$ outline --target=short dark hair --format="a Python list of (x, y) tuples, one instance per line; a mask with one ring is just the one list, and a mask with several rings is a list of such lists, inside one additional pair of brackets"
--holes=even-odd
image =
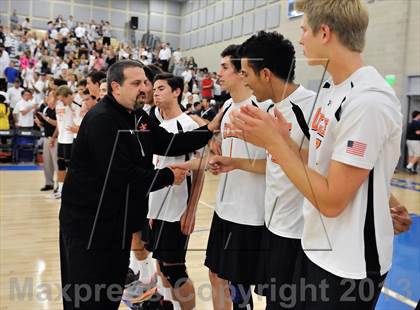
[(100, 84), (100, 82), (101, 80), (106, 78), (106, 73), (102, 71), (92, 71), (86, 76), (91, 78), (92, 83), (96, 84)]
[(292, 43), (282, 35), (276, 32), (270, 32), (260, 31), (248, 39), (241, 45), (238, 52), (241, 58), (248, 58), (248, 62), (250, 66), (257, 75), (264, 68), (268, 69), (277, 77), (287, 82), (293, 82), (295, 77), (295, 50)]
[[(124, 71), (125, 69), (135, 67), (142, 68), (143, 70), (144, 66), (141, 62), (129, 59), (125, 59), (116, 62), (109, 67), (107, 74), (107, 90), (108, 94), (112, 94), (112, 90), (111, 83), (115, 81), (116, 82), (121, 85), (122, 85), (125, 80)], [(97, 81), (99, 82), (102, 78)]]
[(221, 57), (225, 57), (229, 56), (230, 57), (230, 61), (234, 67), (236, 72), (240, 72), (241, 68), (241, 65), (240, 56), (238, 52), (240, 45), (230, 44), (232, 45), (230, 45), (224, 49), (220, 55)]
[(86, 88), (83, 92), (83, 95), (90, 95), (91, 98), (95, 100), (97, 99), (96, 96), (90, 94), (90, 91), (87, 89)]
[(54, 79), (54, 80), (53, 84), (57, 86), (58, 87), (63, 85), (67, 85), (67, 81), (62, 79)]
[(420, 113), (420, 111), (415, 110), (415, 111), (412, 112), (412, 117), (413, 119), (417, 117)]
[(86, 79), (83, 79), (79, 81), (78, 80), (77, 87), (81, 86), (86, 87), (87, 86), (87, 82)]
[(159, 67), (155, 65), (151, 64), (148, 65), (143, 67), (144, 70), (147, 78), (152, 84), (154, 82), (155, 76), (161, 73), (163, 73), (163, 70)]
[(166, 80), (172, 91), (176, 91), (176, 89), (180, 89), (180, 93), (178, 97), (178, 102), (179, 104), (182, 100), (183, 92), (184, 82), (183, 78), (179, 76), (176, 76), (170, 73), (161, 73), (157, 75), (156, 75), (154, 80), (154, 84), (157, 80)]
[(6, 100), (5, 96), (4, 96), (0, 94), (0, 103), (4, 103)]
[(22, 96), (27, 92), (31, 94), (32, 94), (32, 91), (30, 89), (26, 88), (22, 90), (21, 94)]

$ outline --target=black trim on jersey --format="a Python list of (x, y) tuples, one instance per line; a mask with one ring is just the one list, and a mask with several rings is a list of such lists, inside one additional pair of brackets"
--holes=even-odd
[(221, 120), (222, 119), (223, 119), (225, 115), (232, 105), (233, 104), (231, 104), (227, 106), (223, 112)]
[(355, 87), (354, 86), (353, 82), (351, 80), (351, 88)]
[(307, 124), (305, 119), (304, 114), (300, 107), (289, 100), (292, 106), (292, 111), (293, 111), (298, 123), (300, 128), (308, 140), (310, 139), (310, 134), (308, 124)]
[(325, 85), (324, 83), (323, 88), (330, 88), (330, 86), (331, 86), (329, 82), (325, 82)]
[(338, 123), (339, 120), (340, 122), (342, 109), (342, 104), (345, 102), (346, 98), (345, 96), (340, 104), (339, 108), (337, 109), (335, 113), (335, 117)]
[(368, 278), (372, 277), (376, 277), (380, 276), (380, 267), (379, 258), (376, 239), (374, 217), (374, 169), (372, 169), (369, 174), (368, 188), (367, 205), (366, 215), (364, 227), (364, 251), (366, 267), (366, 273)]
[(80, 107), (81, 107), (83, 106), (75, 101), (72, 101), (72, 103)]
[(267, 113), (276, 105), (272, 104), (267, 108), (267, 112), (266, 110)]
[[(186, 178), (187, 186), (187, 190), (188, 194), (187, 203), (189, 203), (190, 199), (192, 184), (192, 182), (191, 175), (187, 175)], [(184, 131), (182, 126), (179, 121), (177, 121), (177, 125), (178, 133), (183, 133)], [(190, 160), (190, 157), (188, 153), (186, 154), (185, 155), (185, 160), (186, 162)]]
[(260, 107), (251, 99), (251, 101), (252, 105), (258, 108)]

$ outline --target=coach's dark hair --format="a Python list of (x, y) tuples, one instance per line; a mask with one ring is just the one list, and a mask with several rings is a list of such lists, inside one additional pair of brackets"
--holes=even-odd
[(87, 77), (90, 77), (91, 81), (95, 84), (99, 84), (98, 87), (100, 84), (100, 82), (101, 80), (106, 78), (106, 73), (102, 71), (91, 71), (93, 72), (88, 73)]
[(241, 58), (247, 58), (250, 66), (257, 75), (259, 75), (260, 71), (265, 68), (269, 69), (275, 76), (287, 82), (293, 82), (295, 77), (295, 50), (292, 43), (282, 35), (276, 32), (270, 32), (260, 31), (245, 41), (240, 47), (238, 52)]
[(148, 80), (152, 83), (154, 82), (155, 76), (159, 74), (164, 72), (161, 68), (155, 65), (151, 64), (144, 66), (144, 68), (145, 74)]
[(180, 89), (180, 93), (178, 97), (178, 103), (181, 103), (183, 94), (184, 82), (183, 78), (179, 76), (176, 76), (170, 73), (161, 73), (157, 75), (156, 75), (154, 79), (154, 83), (158, 80), (166, 80), (172, 91), (172, 92), (178, 90), (176, 89)]
[(234, 67), (236, 72), (240, 72), (241, 68), (241, 64), (240, 57), (238, 51), (240, 45), (238, 45), (232, 44), (225, 48), (220, 55), (221, 57), (225, 57), (229, 56), (230, 57), (230, 61)]
[(130, 68), (136, 67), (140, 68), (144, 68), (144, 65), (138, 61), (127, 59), (125, 59), (117, 62), (111, 65), (108, 70), (107, 75), (107, 90), (108, 94), (112, 94), (112, 90), (111, 83), (114, 81), (121, 85), (122, 85), (125, 80), (124, 71), (125, 69)]

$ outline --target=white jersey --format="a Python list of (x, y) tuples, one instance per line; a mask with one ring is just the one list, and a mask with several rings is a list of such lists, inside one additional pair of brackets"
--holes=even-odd
[[(186, 209), (189, 195), (188, 182), (192, 183), (191, 177), (187, 177), (180, 185), (174, 185), (152, 192), (149, 199), (149, 209), (147, 217), (153, 219), (157, 219), (169, 222), (174, 222), (179, 221)], [(167, 120), (163, 120), (160, 126), (166, 129), (168, 132), (173, 133), (184, 132), (191, 131), (198, 128), (198, 124), (192, 120), (189, 116), (183, 113), (175, 118)], [(189, 159), (193, 158), (193, 154), (191, 153), (181, 156), (173, 157), (157, 156), (156, 168), (160, 169), (164, 168), (173, 163), (181, 163), (187, 161), (187, 157)]]
[(73, 119), (74, 117), (72, 109), (68, 106), (65, 106), (61, 101), (57, 101), (56, 108), (56, 113), (58, 133), (58, 140), (57, 138), (58, 143), (65, 144), (69, 144), (73, 143), (74, 135), (71, 131), (67, 130), (68, 127), (74, 125)]
[[(84, 113), (82, 109), (82, 104), (79, 104), (75, 99), (71, 105), (70, 105), (73, 115), (73, 121), (74, 125), (80, 126), (84, 116)], [(75, 139), (77, 137), (77, 133), (73, 133)], [(82, 114), (83, 112), (83, 116)]]
[(373, 67), (363, 67), (354, 72), (347, 80), (336, 86), (332, 81), (326, 82), (320, 92), (316, 110), (311, 122), (311, 136), (309, 148), (309, 166), (326, 177), (332, 160), (355, 167), (372, 170), (370, 175), (360, 187), (352, 200), (341, 214), (333, 218), (324, 217), (307, 199), (304, 203), (303, 212), (305, 224), (302, 239), (302, 245), (308, 258), (322, 268), (340, 277), (356, 279), (361, 279), (367, 277), (367, 270), (383, 274), (390, 270), (392, 259), (394, 232), (389, 207), (390, 185), (394, 170), (400, 155), (400, 144), (402, 128), (401, 105), (393, 90)]
[[(271, 155), (267, 153), (266, 176), (265, 207), (265, 225), (271, 232), (277, 235), (288, 238), (301, 239), (303, 228), (303, 218), (302, 209), (304, 197), (288, 178), (279, 165), (272, 161)], [(299, 86), (294, 92), (280, 102), (275, 104), (275, 108), (270, 110), (270, 114), (273, 114), (275, 109), (281, 112), (290, 125), (290, 133), (292, 140), (299, 145), (303, 142), (303, 148), (308, 148), (308, 140), (305, 135), (298, 122), (297, 116), (292, 109), (294, 104), (301, 112), (302, 119), (307, 125), (311, 110), (315, 102), (316, 93)]]
[[(236, 169), (221, 176), (218, 189), (215, 211), (219, 217), (225, 220), (239, 224), (257, 226), (264, 225), (264, 207), (265, 179), (264, 175)], [(243, 140), (229, 136), (229, 131), (225, 128), (225, 124), (230, 122), (230, 112), (241, 107), (241, 106), (254, 104), (264, 111), (267, 111), (272, 101), (268, 101), (261, 103), (257, 103), (253, 97), (252, 97), (236, 104), (232, 99), (227, 100), (223, 107), (225, 111), (221, 124), (222, 136), (222, 155), (234, 158), (245, 158), (250, 160), (263, 159), (267, 158), (265, 149), (246, 142)]]

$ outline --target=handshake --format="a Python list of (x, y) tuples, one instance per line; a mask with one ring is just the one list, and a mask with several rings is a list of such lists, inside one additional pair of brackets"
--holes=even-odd
[(189, 170), (182, 166), (182, 162), (181, 164), (172, 164), (167, 167), (168, 168), (173, 172), (174, 176), (174, 180), (173, 185), (179, 185), (184, 181), (186, 176), (190, 174)]

